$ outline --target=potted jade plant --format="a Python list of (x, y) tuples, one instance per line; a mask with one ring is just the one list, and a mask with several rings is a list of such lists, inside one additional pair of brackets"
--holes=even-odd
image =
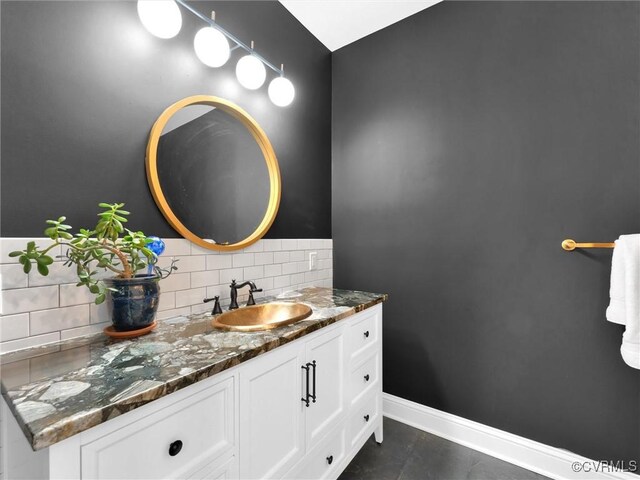
[[(39, 274), (46, 276), (54, 259), (48, 254), (56, 247), (62, 247), (62, 257), (65, 266), (75, 267), (78, 278), (77, 286), (88, 288), (95, 297), (95, 303), (100, 304), (106, 301), (112, 320), (114, 330), (121, 332), (138, 330), (152, 325), (157, 310), (160, 292), (159, 281), (177, 269), (174, 260), (166, 270), (156, 266), (158, 257), (149, 247), (158, 237), (147, 237), (142, 231), (133, 231), (124, 227), (129, 213), (122, 209), (123, 203), (108, 204), (101, 203), (98, 224), (91, 230), (82, 228), (72, 235), (70, 225), (65, 224), (66, 217), (61, 217), (56, 220), (47, 220), (48, 227), (44, 233), (52, 243), (39, 249), (33, 241), (28, 243), (25, 250), (10, 252), (9, 257), (17, 257), (27, 275), (34, 265)], [(114, 276), (105, 278), (104, 272), (110, 272)]]

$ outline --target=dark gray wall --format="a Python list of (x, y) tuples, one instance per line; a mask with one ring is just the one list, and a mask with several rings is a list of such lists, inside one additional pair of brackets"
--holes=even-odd
[(639, 95), (640, 3), (628, 2), (445, 2), (333, 53), (333, 225), (336, 287), (388, 292), (384, 323), (384, 389), (389, 393), (596, 459), (638, 459), (640, 455), (640, 375), (620, 360), (621, 327), (605, 322), (611, 251), (565, 252), (559, 246), (564, 237), (585, 241), (612, 241), (621, 234), (640, 231)]
[(144, 166), (145, 150), (150, 127), (161, 112), (178, 99), (195, 94), (210, 94), (233, 100), (250, 113), (261, 125), (272, 142), (280, 164), (282, 179), (282, 199), (278, 217), (267, 236), (274, 238), (331, 238), (331, 167), (330, 163), (331, 83), (331, 53), (276, 1), (238, 2), (196, 2), (200, 12), (216, 9), (218, 22), (247, 43), (255, 39), (257, 51), (276, 64), (285, 63), (286, 72), (296, 87), (296, 99), (290, 107), (278, 108), (268, 100), (266, 85), (257, 91), (244, 90), (235, 79), (235, 64), (240, 55), (238, 49), (226, 65), (214, 70), (200, 63), (192, 49), (193, 35), (205, 24), (183, 10), (183, 28), (176, 38), (164, 40), (151, 36), (139, 22), (135, 2), (23, 2), (1, 2), (1, 83), (2, 122), (1, 143), (1, 236), (42, 236), (45, 219), (65, 214), (73, 226), (87, 226), (94, 221), (98, 201), (126, 201), (133, 226), (148, 233), (172, 238), (178, 236), (160, 214), (147, 188)]

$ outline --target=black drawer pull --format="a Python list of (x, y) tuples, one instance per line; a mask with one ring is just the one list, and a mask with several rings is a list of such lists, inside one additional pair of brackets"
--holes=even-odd
[(309, 390), (309, 380), (310, 366), (310, 362), (305, 365), (300, 367), (304, 370), (305, 370), (306, 384), (306, 396), (301, 398), (301, 401), (304, 402), (306, 407), (307, 407), (311, 406), (309, 400), (311, 396)]
[(368, 338), (370, 334), (369, 331), (365, 331), (364, 333), (364, 337), (367, 338)]
[(311, 401), (316, 404), (316, 361), (314, 360), (309, 364), (313, 369), (312, 374), (312, 378), (313, 394), (308, 396), (313, 400)]
[(181, 440), (177, 440), (173, 442), (172, 442), (169, 447), (169, 455), (171, 456), (175, 456), (181, 452), (183, 446), (183, 442)]
[(369, 414), (365, 415), (363, 416), (365, 417), (363, 417), (366, 423), (367, 422), (368, 422), (370, 418)]
[(368, 382), (370, 378), (370, 376), (371, 375), (368, 374), (364, 375), (364, 378), (365, 382)]
[(332, 464), (333, 460), (333, 456), (331, 455), (327, 457), (326, 458), (327, 462), (330, 466)]

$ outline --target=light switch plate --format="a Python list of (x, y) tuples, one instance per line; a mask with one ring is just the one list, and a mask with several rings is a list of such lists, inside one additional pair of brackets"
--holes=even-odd
[(309, 270), (316, 270), (317, 268), (317, 252), (310, 252), (309, 255)]

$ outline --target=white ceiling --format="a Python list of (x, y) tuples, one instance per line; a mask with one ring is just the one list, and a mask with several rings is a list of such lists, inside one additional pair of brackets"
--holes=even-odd
[(329, 49), (333, 51), (431, 6), (442, 0), (292, 0), (279, 0), (301, 23)]

